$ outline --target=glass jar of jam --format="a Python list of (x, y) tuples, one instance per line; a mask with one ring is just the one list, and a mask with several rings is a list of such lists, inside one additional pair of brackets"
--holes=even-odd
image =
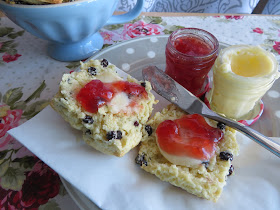
[(217, 56), (219, 47), (219, 43), (217, 39), (210, 33), (204, 30), (195, 28), (184, 28), (173, 32), (169, 37), (166, 47), (166, 68), (165, 72), (171, 77), (195, 95), (200, 96), (204, 92), (203, 87), (205, 81), (209, 72), (213, 65)]

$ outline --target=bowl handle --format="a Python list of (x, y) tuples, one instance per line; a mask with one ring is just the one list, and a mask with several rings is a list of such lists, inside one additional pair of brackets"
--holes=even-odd
[(106, 23), (105, 25), (119, 24), (128, 22), (134, 19), (139, 16), (143, 8), (144, 4), (144, 0), (137, 0), (137, 2), (133, 9), (128, 12), (124, 14), (118, 15), (114, 15), (111, 17), (109, 19)]

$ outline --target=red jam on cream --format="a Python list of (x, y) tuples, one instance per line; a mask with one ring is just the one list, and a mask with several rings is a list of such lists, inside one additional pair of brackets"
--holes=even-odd
[(132, 108), (137, 105), (136, 101), (143, 98), (148, 98), (148, 95), (144, 87), (135, 83), (124, 81), (116, 81), (108, 83), (104, 83), (99, 80), (93, 80), (88, 83), (82, 88), (81, 88), (76, 97), (77, 100), (85, 110), (92, 113), (96, 113), (99, 108), (107, 104), (112, 106), (114, 111), (117, 112), (121, 111), (124, 108), (128, 107)]
[(188, 166), (188, 167), (199, 164), (206, 161), (209, 161), (211, 157), (215, 154), (216, 144), (222, 139), (224, 134), (219, 128), (215, 128), (209, 125), (202, 116), (197, 114), (191, 115), (185, 115), (179, 119), (173, 120), (166, 120), (160, 123), (156, 131), (156, 135), (157, 143), (162, 154), (167, 160), (174, 164)]

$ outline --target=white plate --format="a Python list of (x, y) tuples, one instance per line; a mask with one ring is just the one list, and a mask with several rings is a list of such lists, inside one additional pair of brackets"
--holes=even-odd
[[(109, 47), (90, 58), (93, 59), (100, 59), (105, 58), (127, 73), (140, 80), (142, 79), (142, 74), (141, 70), (145, 67), (149, 65), (155, 65), (162, 69), (165, 69), (165, 45), (168, 39), (168, 35), (164, 35), (162, 36), (153, 36), (134, 39)], [(277, 108), (277, 100), (266, 95), (263, 98), (265, 106), (265, 110), (259, 121), (255, 123), (252, 127), (267, 136), (280, 136), (280, 129), (276, 129), (280, 126), (279, 120), (274, 113)], [(62, 178), (62, 181), (66, 188), (68, 192), (80, 208), (85, 210), (90, 209), (98, 209), (98, 207), (83, 194), (68, 182)], [(271, 89), (280, 92), (279, 85), (280, 81), (278, 80)], [(220, 43), (221, 48), (227, 46), (226, 44)]]

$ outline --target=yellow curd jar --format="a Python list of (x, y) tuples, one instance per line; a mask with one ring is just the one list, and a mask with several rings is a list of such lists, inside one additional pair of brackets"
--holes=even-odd
[(241, 45), (235, 45), (223, 49), (218, 56), (213, 67), (213, 86), (209, 98), (210, 106), (212, 110), (229, 118), (237, 120), (248, 119), (246, 118), (263, 96), (271, 87), (276, 79), (279, 78), (278, 63), (274, 55), (259, 46)]

